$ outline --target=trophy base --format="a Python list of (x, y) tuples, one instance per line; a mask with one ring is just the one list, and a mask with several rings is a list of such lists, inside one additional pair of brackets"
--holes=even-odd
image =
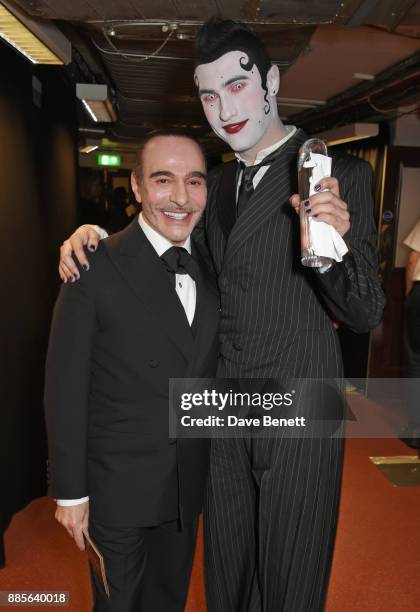
[(327, 257), (319, 256), (310, 253), (302, 254), (301, 262), (305, 267), (318, 268), (331, 265), (333, 263), (331, 259)]

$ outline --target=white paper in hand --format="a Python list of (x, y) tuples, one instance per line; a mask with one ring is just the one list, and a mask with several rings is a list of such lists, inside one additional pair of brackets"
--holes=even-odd
[[(349, 251), (343, 239), (337, 232), (334, 227), (322, 221), (318, 221), (309, 216), (310, 243), (315, 255), (316, 255), (330, 258), (341, 263), (343, 256)], [(323, 178), (331, 176), (331, 168), (332, 158), (327, 156), (315, 153), (310, 153), (309, 159), (304, 162), (303, 167), (308, 168), (312, 168), (312, 175), (309, 180), (310, 184), (310, 190), (309, 195), (311, 196), (317, 193), (314, 188), (319, 182)]]

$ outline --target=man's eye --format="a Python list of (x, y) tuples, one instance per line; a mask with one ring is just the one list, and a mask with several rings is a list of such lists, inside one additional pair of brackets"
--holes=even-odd
[(193, 186), (200, 186), (202, 183), (202, 181), (198, 179), (193, 179), (189, 181), (189, 184)]
[(243, 82), (237, 82), (231, 85), (231, 91), (235, 92), (234, 93), (244, 89), (245, 85), (245, 83)]
[(167, 184), (169, 183), (169, 179), (167, 178), (159, 178), (158, 181), (158, 183), (163, 184)]
[(217, 96), (215, 95), (217, 94), (207, 94), (202, 98), (205, 103), (210, 103), (215, 101)]

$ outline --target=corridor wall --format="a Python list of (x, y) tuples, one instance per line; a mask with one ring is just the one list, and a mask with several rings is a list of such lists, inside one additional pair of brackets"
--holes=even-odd
[[(42, 406), (44, 366), (51, 312), (59, 286), (57, 271), (58, 246), (75, 226), (77, 217), (77, 121), (75, 95), (65, 80), (62, 67), (35, 67), (4, 44), (0, 43), (0, 246), (1, 277), (0, 324), (1, 328), (0, 463), (0, 535), (6, 528), (13, 514), (34, 498), (46, 494), (46, 444)], [(33, 89), (33, 76), (37, 79)]]

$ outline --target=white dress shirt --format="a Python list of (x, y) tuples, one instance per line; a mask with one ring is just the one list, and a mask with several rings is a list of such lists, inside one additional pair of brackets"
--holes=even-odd
[[(182, 304), (186, 314), (189, 324), (192, 324), (194, 317), (196, 305), (196, 285), (194, 280), (187, 274), (175, 274), (175, 289)], [(160, 258), (168, 249), (174, 246), (171, 242), (156, 231), (146, 222), (141, 212), (139, 218), (139, 223), (144, 233)], [(189, 235), (183, 247), (191, 254), (191, 239)]]
[[(192, 324), (194, 317), (196, 305), (196, 282), (187, 274), (175, 274), (175, 280), (176, 284), (175, 289), (185, 311), (189, 324)], [(139, 214), (139, 223), (145, 235), (155, 250), (159, 257), (174, 245), (150, 226), (144, 219), (142, 213)], [(89, 501), (89, 496), (78, 499), (57, 499), (57, 505), (62, 506), (69, 506), (78, 505), (83, 503)], [(106, 231), (96, 226), (92, 226), (97, 230), (100, 235), (101, 239), (106, 238), (108, 235)], [(191, 254), (191, 239), (189, 235), (183, 247)]]
[[(235, 153), (236, 158), (241, 161), (247, 166), (260, 164), (266, 156), (270, 155), (273, 152), (288, 141), (288, 140), (294, 136), (297, 130), (297, 126), (284, 126), (286, 131), (288, 132), (286, 136), (279, 141), (267, 148), (260, 150), (257, 154), (253, 164), (248, 163), (245, 159), (243, 159), (239, 153)], [(261, 180), (271, 165), (262, 166), (255, 175), (253, 179), (253, 186), (255, 190)], [(239, 186), (241, 182), (242, 171), (239, 176), (237, 190), (239, 190)]]

